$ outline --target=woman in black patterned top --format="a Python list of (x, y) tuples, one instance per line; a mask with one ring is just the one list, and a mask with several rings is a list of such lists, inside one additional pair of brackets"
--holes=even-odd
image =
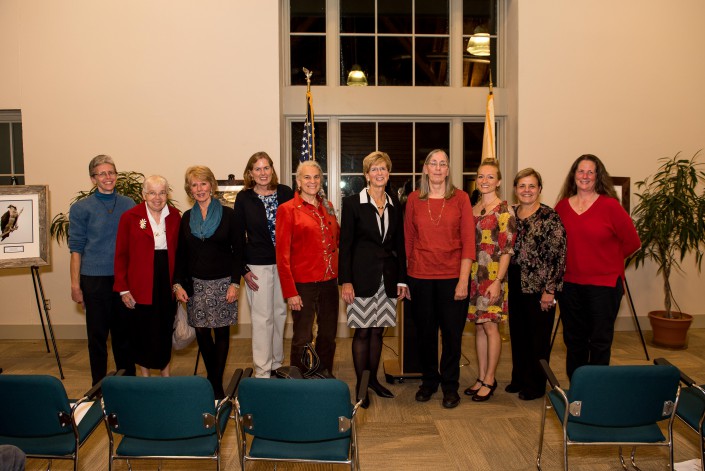
[(545, 392), (545, 379), (539, 363), (540, 359), (550, 360), (550, 338), (555, 316), (555, 292), (561, 290), (566, 258), (566, 233), (559, 216), (552, 208), (540, 203), (539, 198), (542, 188), (541, 175), (532, 168), (519, 171), (514, 180), (514, 189), (519, 204), (515, 206), (517, 232), (515, 245), (509, 268), (509, 324), (511, 335), (512, 363), (512, 381), (504, 390), (511, 393), (518, 392), (521, 400), (532, 400), (543, 396)]

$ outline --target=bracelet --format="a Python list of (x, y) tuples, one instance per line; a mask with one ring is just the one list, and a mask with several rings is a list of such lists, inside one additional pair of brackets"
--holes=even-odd
[(183, 289), (181, 285), (179, 283), (175, 283), (174, 285), (173, 283), (172, 291), (174, 294), (176, 293), (178, 289)]
[(237, 289), (239, 290), (240, 289), (240, 285), (236, 283), (231, 283), (231, 286), (233, 286)]

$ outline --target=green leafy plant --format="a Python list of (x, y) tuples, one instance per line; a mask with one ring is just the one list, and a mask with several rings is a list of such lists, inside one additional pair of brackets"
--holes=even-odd
[[(142, 173), (128, 171), (126, 172), (118, 172), (115, 188), (116, 192), (124, 196), (131, 198), (137, 204), (142, 203), (142, 187), (145, 177)], [(69, 212), (57, 214), (52, 220), (50, 227), (50, 237), (56, 240), (59, 245), (63, 242), (68, 242), (69, 220)], [(94, 185), (89, 191), (79, 191), (75, 197), (70, 202), (71, 205), (93, 194), (98, 189)], [(173, 201), (169, 198), (168, 203), (174, 205)]]
[(705, 181), (704, 163), (700, 161), (700, 150), (690, 159), (682, 159), (679, 152), (673, 158), (665, 157), (658, 160), (661, 164), (655, 174), (642, 181), (636, 183), (638, 202), (633, 212), (636, 228), (642, 243), (641, 249), (631, 258), (637, 268), (648, 259), (658, 264), (658, 271), (662, 276), (664, 291), (664, 306), (668, 319), (681, 315), (672, 310), (672, 300), (680, 312), (672, 291), (670, 276), (673, 270), (682, 271), (681, 264), (688, 253), (695, 254), (696, 265), (700, 274), (705, 244), (705, 193), (702, 189)]

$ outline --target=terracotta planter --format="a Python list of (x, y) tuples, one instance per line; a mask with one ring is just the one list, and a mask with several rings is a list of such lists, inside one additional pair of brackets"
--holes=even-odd
[(658, 346), (670, 348), (685, 348), (687, 345), (687, 333), (693, 319), (692, 315), (673, 311), (672, 314), (680, 314), (680, 318), (665, 318), (666, 311), (651, 311), (648, 314), (653, 333), (653, 343)]

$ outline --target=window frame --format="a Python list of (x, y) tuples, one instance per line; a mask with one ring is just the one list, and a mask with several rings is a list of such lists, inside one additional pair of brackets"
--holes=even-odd
[(0, 178), (7, 178), (17, 181), (18, 176), (24, 182), (16, 184), (26, 184), (26, 168), (24, 165), (24, 154), (22, 146), (24, 144), (20, 142), (20, 151), (22, 152), (23, 172), (18, 173), (15, 168), (15, 151), (16, 143), (14, 142), (13, 129), (14, 125), (22, 125), (21, 110), (0, 110), (0, 123), (9, 124), (9, 152), (8, 154), (10, 159), (9, 163), (10, 173), (0, 173)]

